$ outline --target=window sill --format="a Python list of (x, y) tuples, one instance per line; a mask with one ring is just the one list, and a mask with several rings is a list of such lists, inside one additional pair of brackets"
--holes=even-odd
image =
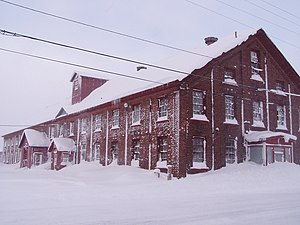
[(139, 120), (138, 122), (132, 123), (131, 126), (140, 126), (141, 124)]
[(276, 130), (282, 130), (287, 131), (288, 130), (286, 126), (278, 126), (277, 125)]
[(283, 96), (287, 96), (285, 92), (281, 90), (277, 90), (271, 89), (270, 92), (275, 94)]
[(235, 86), (238, 86), (237, 82), (233, 79), (226, 79), (221, 83)]
[(195, 120), (200, 121), (209, 122), (209, 121), (206, 116), (206, 115), (193, 114), (193, 118), (192, 116), (191, 120)]
[(233, 119), (226, 119), (224, 123), (225, 124), (238, 125), (239, 125), (236, 119), (235, 118)]
[(168, 120), (167, 116), (163, 117), (159, 117), (156, 122), (163, 122), (168, 121)]
[(262, 78), (259, 74), (252, 74), (250, 79), (253, 80), (264, 83), (264, 80)]
[(121, 128), (118, 126), (114, 126), (110, 129), (113, 130)]
[(208, 169), (207, 164), (206, 166), (206, 162), (193, 162), (193, 167), (192, 165), (191, 169)]
[(94, 130), (94, 133), (97, 133), (103, 131), (101, 129), (98, 129)]
[(69, 135), (69, 137), (74, 137), (75, 136), (73, 132), (72, 134)]
[(254, 123), (250, 126), (260, 128), (265, 128), (265, 126), (263, 122), (261, 121), (254, 121), (256, 122), (252, 122)]

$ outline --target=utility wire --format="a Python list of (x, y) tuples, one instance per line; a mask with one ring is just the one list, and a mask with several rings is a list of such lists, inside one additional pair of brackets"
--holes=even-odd
[(282, 26), (278, 24), (266, 19), (255, 14), (253, 14), (245, 10), (241, 9), (237, 7), (227, 3), (220, 0), (216, 0), (216, 1), (225, 5), (239, 11), (243, 12), (243, 13), (259, 19), (271, 24), (285, 30), (300, 36), (300, 33), (297, 32), (293, 30), (289, 29), (284, 26)]
[(267, 9), (261, 6), (260, 5), (253, 2), (249, 0), (243, 0), (247, 2), (248, 2), (248, 3), (253, 5), (256, 6), (256, 7), (261, 9), (274, 15), (280, 18), (293, 24), (300, 27), (300, 24), (297, 23), (292, 20), (285, 18), (285, 17), (273, 12), (273, 11)]
[(139, 37), (116, 31), (101, 27), (89, 24), (79, 21), (60, 16), (50, 13), (32, 8), (22, 5), (18, 4), (8, 1), (4, 0), (0, 0), (0, 2), (6, 3), (17, 7), (32, 11), (36, 13), (37, 13), (52, 17), (66, 21), (78, 24), (84, 26), (103, 31), (117, 35), (147, 43), (175, 50), (191, 54), (209, 58), (209, 56), (195, 52), (176, 47), (161, 43), (149, 40)]
[(300, 19), (300, 17), (299, 16), (292, 13), (291, 12), (281, 8), (273, 4), (268, 2), (269, 1), (261, 0), (263, 2), (277, 9), (282, 11), (283, 12), (284, 12), (296, 18)]
[[(196, 6), (206, 10), (223, 17), (230, 20), (247, 27), (255, 30), (257, 29), (249, 25), (238, 20), (232, 18), (216, 11), (210, 9), (200, 4), (190, 0), (183, 0), (185, 1)], [(275, 39), (276, 39), (281, 42), (296, 48), (300, 50), (300, 47), (294, 44), (279, 38), (273, 35), (267, 35), (269, 36)]]
[(64, 61), (58, 60), (40, 56), (30, 54), (12, 50), (7, 49), (3, 48), (0, 48), (1, 52), (2, 51), (8, 52), (16, 54), (30, 57), (53, 62), (66, 65), (73, 66), (77, 67), (91, 70), (99, 72), (101, 72), (117, 76), (122, 77), (138, 80), (154, 83), (163, 85), (164, 83), (156, 81), (138, 77), (133, 76), (121, 73), (105, 70), (100, 69), (88, 66), (78, 64)]
[[(17, 33), (7, 31), (0, 29), (0, 32), (1, 34), (15, 37), (19, 37), (26, 38), (31, 40), (38, 41), (54, 45), (62, 47), (71, 49), (85, 52), (98, 55), (105, 57), (112, 58), (118, 60), (124, 61), (126, 62), (138, 64), (151, 67), (158, 69), (164, 70), (168, 71), (182, 74), (187, 75), (191, 74), (186, 72), (185, 72), (169, 68), (156, 65), (139, 61), (126, 58), (112, 55), (94, 51), (77, 47), (69, 45), (51, 41), (35, 37)], [(209, 57), (212, 59), (213, 59), (213, 57)]]

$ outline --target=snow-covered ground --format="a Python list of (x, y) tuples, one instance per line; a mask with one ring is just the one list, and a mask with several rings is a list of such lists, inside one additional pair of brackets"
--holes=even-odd
[(134, 225), (138, 224), (155, 225), (173, 224), (178, 225), (188, 224), (221, 225), (227, 224), (234, 225), (250, 224), (295, 225), (300, 224), (300, 166), (286, 163), (279, 163), (265, 167), (248, 163), (230, 166), (221, 170), (190, 176), (184, 179), (174, 179), (168, 182), (164, 173), (160, 178), (155, 177), (153, 172), (132, 167), (118, 166), (103, 167), (96, 163), (83, 163), (79, 165), (71, 166), (60, 171), (49, 171), (49, 164), (29, 169), (21, 169), (16, 165), (8, 165), (0, 164), (0, 224), (7, 225), (94, 225), (99, 224), (112, 225), (119, 224)]

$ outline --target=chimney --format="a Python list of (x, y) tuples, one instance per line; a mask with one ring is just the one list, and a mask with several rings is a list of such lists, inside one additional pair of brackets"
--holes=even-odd
[(208, 46), (216, 42), (218, 39), (217, 37), (206, 37), (205, 39), (204, 37), (205, 43), (207, 46)]

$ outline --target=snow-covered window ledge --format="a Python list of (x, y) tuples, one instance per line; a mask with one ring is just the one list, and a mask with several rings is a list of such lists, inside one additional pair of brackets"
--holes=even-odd
[(206, 166), (206, 162), (193, 162), (193, 167), (192, 165), (191, 169), (208, 169), (207, 164)]
[(166, 160), (164, 161), (157, 161), (156, 168), (167, 168), (167, 161)]
[(276, 128), (276, 130), (282, 130), (287, 131), (288, 130), (286, 126), (284, 125), (278, 125)]
[(121, 128), (118, 126), (113, 126), (111, 129), (112, 130)]
[(201, 114), (203, 115), (197, 114), (193, 114), (193, 117), (190, 119), (193, 120), (202, 121), (209, 122), (209, 121), (206, 116), (207, 115)]
[(226, 118), (224, 124), (238, 125), (239, 125), (237, 120), (235, 118), (231, 119)]
[(72, 134), (69, 134), (69, 137), (74, 137), (74, 133), (70, 133)]
[(287, 96), (285, 92), (281, 90), (277, 90), (271, 89), (270, 92), (275, 94), (283, 96)]
[(95, 128), (94, 133), (101, 132), (101, 129), (96, 129)]
[(264, 80), (262, 78), (259, 74), (252, 74), (250, 79), (253, 80), (264, 83)]
[(155, 122), (163, 122), (168, 120), (167, 116), (163, 116), (165, 117), (158, 117), (157, 121)]
[(237, 82), (233, 79), (229, 78), (225, 78), (227, 79), (224, 79), (223, 84), (233, 85), (234, 86), (238, 86)]
[(132, 123), (131, 126), (140, 126), (141, 124), (139, 120), (138, 122)]
[(252, 127), (254, 127), (265, 128), (265, 126), (263, 122), (261, 121), (253, 121)]

